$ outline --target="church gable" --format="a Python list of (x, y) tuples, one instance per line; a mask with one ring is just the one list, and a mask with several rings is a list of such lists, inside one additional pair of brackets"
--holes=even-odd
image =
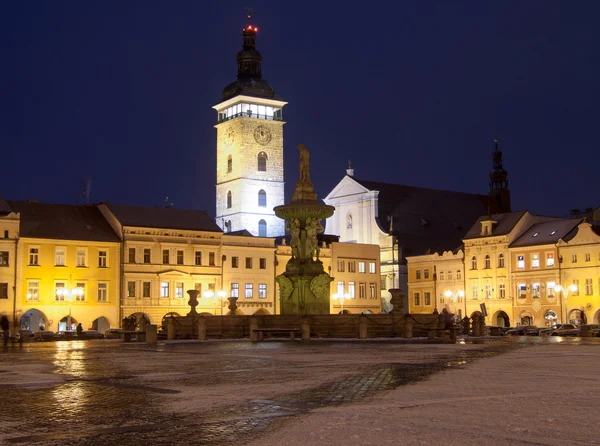
[(584, 220), (578, 225), (576, 230), (571, 234), (567, 235), (564, 239), (559, 240), (558, 245), (561, 246), (565, 246), (584, 245), (591, 244), (600, 243), (600, 237), (592, 228), (591, 224)]
[(323, 200), (327, 203), (336, 199), (341, 198), (346, 196), (362, 194), (370, 192), (370, 190), (365, 187), (349, 176), (345, 176), (334, 188)]

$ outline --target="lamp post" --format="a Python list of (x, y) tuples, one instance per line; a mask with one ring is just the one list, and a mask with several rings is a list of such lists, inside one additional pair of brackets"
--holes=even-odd
[[(565, 314), (564, 313), (565, 318), (564, 319), (565, 323), (566, 323), (568, 316), (567, 300), (569, 293), (569, 292), (574, 293), (578, 291), (578, 289), (577, 285), (573, 284), (572, 284), (565, 288), (560, 285), (556, 285), (554, 289), (557, 293), (558, 293), (562, 292), (564, 297), (563, 300), (564, 300)], [(562, 300), (561, 302), (561, 307), (562, 305)]]
[(67, 331), (72, 330), (72, 300), (73, 296), (79, 296), (79, 297), (83, 295), (83, 291), (80, 287), (76, 287), (71, 290), (64, 288), (59, 288), (56, 292), (58, 296), (62, 296), (66, 298), (69, 304), (69, 312), (67, 320)]
[[(222, 302), (223, 298), (227, 295), (226, 291), (222, 290), (221, 290), (216, 293), (211, 290), (207, 290), (209, 291), (204, 292), (203, 296), (208, 299), (213, 299), (214, 305), (216, 306), (218, 301), (220, 308), (220, 314), (222, 317)], [(216, 312), (215, 310), (215, 314), (216, 316)]]
[[(451, 291), (453, 290), (447, 289), (444, 294), (446, 298), (451, 299), (453, 304), (456, 304), (459, 297), (464, 299), (465, 294), (463, 290), (459, 290), (455, 292)], [(465, 316), (466, 314), (466, 307), (465, 309)]]
[(349, 296), (351, 295), (347, 293), (343, 294), (340, 294), (336, 293), (331, 297), (335, 300), (340, 300), (341, 310), (342, 315), (344, 312), (344, 301), (348, 299), (354, 299), (354, 296)]

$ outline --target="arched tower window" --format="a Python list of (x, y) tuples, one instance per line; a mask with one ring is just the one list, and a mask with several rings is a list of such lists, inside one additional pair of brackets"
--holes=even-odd
[(490, 269), (491, 267), (491, 260), (489, 255), (486, 255), (484, 259), (484, 268), (486, 269)]
[(261, 189), (258, 193), (258, 206), (261, 207), (266, 207), (267, 205), (267, 195), (265, 191)]
[(501, 253), (498, 258), (498, 267), (500, 268), (504, 268), (504, 255)]
[(228, 191), (227, 194), (227, 206), (226, 206), (229, 210), (232, 206), (232, 195), (231, 191)]
[(477, 261), (476, 256), (473, 256), (471, 260), (471, 268), (472, 270), (476, 270), (477, 268)]
[(232, 171), (232, 157), (230, 154), (227, 159), (227, 173), (231, 173)]
[(268, 158), (266, 153), (264, 152), (260, 152), (257, 157), (257, 170), (260, 171), (266, 171), (267, 169), (267, 160)]
[(258, 235), (261, 237), (266, 237), (267, 235), (267, 224), (265, 220), (263, 219), (261, 219), (258, 224)]

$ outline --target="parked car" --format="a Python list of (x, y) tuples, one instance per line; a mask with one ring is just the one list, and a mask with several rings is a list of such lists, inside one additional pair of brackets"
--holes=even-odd
[(530, 330), (526, 331), (525, 335), (528, 336), (538, 336), (540, 335), (540, 331), (548, 329), (545, 327), (534, 327)]
[(527, 332), (538, 328), (534, 326), (518, 326), (508, 330), (505, 334), (507, 335), (514, 336), (523, 336), (527, 334)]
[(542, 336), (563, 336), (565, 331), (568, 330), (577, 328), (572, 324), (556, 324), (551, 327), (547, 329), (540, 331), (539, 335)]
[(58, 336), (60, 340), (72, 339), (76, 337), (76, 332), (72, 330), (64, 330), (66, 331), (61, 331), (57, 333)]
[[(573, 329), (566, 329), (562, 334), (562, 336), (575, 336), (577, 337), (581, 335), (581, 326), (580, 326)], [(590, 336), (594, 336), (595, 331), (600, 329), (600, 325), (594, 324), (590, 324), (586, 326), (588, 326), (590, 331)]]
[(104, 334), (105, 338), (110, 339), (121, 339), (123, 332), (123, 330), (119, 328), (111, 328), (106, 330)]
[(85, 339), (101, 339), (105, 338), (103, 334), (96, 330), (84, 330), (81, 337)]
[(36, 333), (35, 334), (35, 339), (39, 341), (53, 341), (57, 339), (58, 339), (57, 334), (52, 331), (44, 330)]

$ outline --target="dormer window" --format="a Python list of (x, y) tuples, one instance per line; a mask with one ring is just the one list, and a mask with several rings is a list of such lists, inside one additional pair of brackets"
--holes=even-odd
[(481, 229), (481, 236), (488, 236), (492, 235), (493, 226), (496, 222), (492, 220), (481, 221), (482, 228)]

